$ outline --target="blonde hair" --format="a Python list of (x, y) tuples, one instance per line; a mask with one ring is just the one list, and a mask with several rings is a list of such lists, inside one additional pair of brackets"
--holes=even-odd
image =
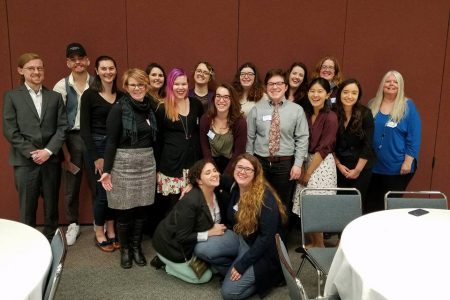
[(407, 107), (406, 103), (407, 99), (404, 92), (404, 81), (402, 76), (399, 72), (394, 70), (389, 70), (384, 76), (381, 81), (375, 97), (369, 102), (368, 106), (371, 110), (373, 116), (375, 117), (379, 111), (382, 101), (384, 97), (384, 84), (387, 78), (392, 75), (396, 78), (398, 85), (398, 91), (394, 103), (393, 107), (390, 113), (391, 120), (397, 123), (405, 116)]
[(138, 83), (142, 83), (146, 84), (146, 89), (148, 89), (150, 82), (148, 76), (146, 72), (140, 69), (136, 68), (133, 68), (126, 70), (122, 77), (122, 86), (126, 91), (129, 79), (131, 78), (135, 79)]
[(235, 161), (233, 169), (233, 174), (238, 162), (243, 159), (248, 160), (252, 165), (254, 169), (254, 177), (252, 181), (251, 186), (248, 190), (240, 195), (239, 204), (239, 209), (236, 215), (236, 223), (233, 229), (236, 233), (247, 236), (257, 231), (259, 218), (264, 200), (264, 194), (266, 190), (269, 190), (273, 195), (276, 201), (276, 204), (278, 208), (282, 223), (287, 222), (287, 216), (285, 207), (277, 194), (267, 181), (265, 180), (262, 167), (259, 161), (252, 155), (246, 153), (238, 156)]
[[(19, 68), (23, 68), (25, 64), (26, 64), (32, 60), (38, 59), (42, 61), (42, 59), (38, 54), (34, 53), (25, 53), (21, 55), (18, 60), (18, 66)], [(22, 85), (25, 81), (25, 79), (23, 75), (20, 75), (20, 82)]]

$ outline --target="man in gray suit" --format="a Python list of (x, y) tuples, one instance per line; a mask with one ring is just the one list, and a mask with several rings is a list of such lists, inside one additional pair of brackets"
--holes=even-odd
[(50, 241), (58, 225), (58, 205), (61, 169), (59, 151), (64, 141), (67, 127), (67, 120), (63, 101), (61, 95), (42, 86), (44, 78), (44, 68), (42, 59), (36, 53), (25, 53), (19, 57), (17, 70), (21, 77), (22, 85), (13, 90), (6, 92), (4, 99), (3, 120), (4, 135), (12, 146), (9, 156), (9, 162), (14, 168), (15, 185), (19, 195), (20, 221), (31, 226), (36, 227), (36, 215), (38, 200), (41, 194), (44, 200), (44, 234)]

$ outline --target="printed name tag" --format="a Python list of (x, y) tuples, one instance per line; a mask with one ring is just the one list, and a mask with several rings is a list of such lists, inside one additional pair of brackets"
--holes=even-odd
[(337, 103), (336, 102), (336, 97), (332, 97), (334, 98), (330, 98), (330, 102), (333, 104)]
[(150, 122), (149, 119), (146, 119), (147, 124), (150, 126)]
[(397, 123), (391, 120), (392, 121), (387, 122), (386, 126), (391, 128), (395, 128), (397, 125)]
[(207, 134), (207, 135), (211, 140), (214, 139), (215, 135), (215, 133), (210, 130), (209, 130)]
[(272, 119), (272, 115), (264, 115), (262, 119), (264, 121), (271, 121)]
[(237, 213), (238, 209), (238, 204), (235, 204), (233, 207), (234, 211), (236, 211)]

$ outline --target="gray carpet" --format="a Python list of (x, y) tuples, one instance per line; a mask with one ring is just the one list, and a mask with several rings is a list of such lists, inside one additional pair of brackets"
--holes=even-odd
[[(56, 295), (56, 300), (73, 299), (172, 299), (221, 299), (219, 279), (215, 277), (208, 283), (200, 285), (189, 284), (166, 274), (163, 270), (156, 270), (148, 264), (144, 267), (140, 267), (134, 264), (132, 268), (127, 270), (121, 268), (119, 262), (121, 252), (106, 253), (99, 250), (94, 244), (94, 234), (92, 226), (81, 226), (82, 233), (75, 244), (69, 247), (64, 269)], [(316, 296), (316, 274), (314, 269), (307, 263), (302, 272), (300, 277), (310, 297)], [(296, 270), (300, 263), (300, 255), (293, 250), (300, 242), (300, 232), (293, 232), (289, 237), (288, 245), (290, 245), (289, 254)], [(289, 299), (288, 287), (280, 287), (271, 291), (265, 299)], [(143, 249), (148, 262), (154, 257), (155, 252), (148, 237), (144, 235)], [(259, 299), (255, 296), (250, 299)]]

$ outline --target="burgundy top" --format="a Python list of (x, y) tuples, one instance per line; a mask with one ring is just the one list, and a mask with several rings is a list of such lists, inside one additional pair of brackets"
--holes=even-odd
[(338, 121), (337, 116), (332, 110), (327, 112), (320, 112), (315, 121), (312, 125), (311, 119), (312, 115), (306, 112), (306, 115), (309, 127), (309, 143), (308, 152), (312, 154), (319, 152), (323, 160), (326, 156), (334, 151), (334, 149), (338, 127)]
[[(232, 165), (237, 156), (245, 152), (246, 145), (247, 141), (247, 125), (245, 117), (241, 117), (236, 120), (232, 129), (233, 139), (233, 148), (232, 155), (225, 169), (224, 173), (230, 174)], [(200, 141), (203, 157), (206, 159), (212, 159), (212, 155), (208, 138), (207, 134), (210, 129), (211, 120), (206, 112), (200, 119)]]

